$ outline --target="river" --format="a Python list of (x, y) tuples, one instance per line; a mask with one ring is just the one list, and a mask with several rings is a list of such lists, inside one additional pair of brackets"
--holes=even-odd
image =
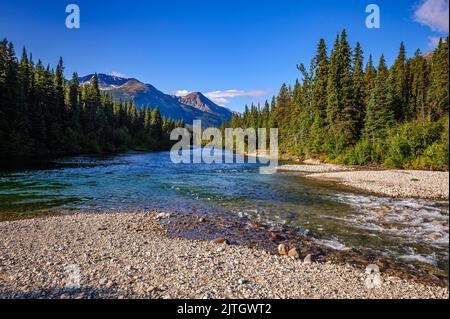
[(326, 183), (308, 180), (300, 173), (279, 173), (271, 175), (260, 175), (258, 164), (172, 164), (169, 152), (155, 153), (131, 153), (114, 156), (83, 156), (60, 159), (13, 169), (0, 169), (0, 214), (25, 214), (46, 211), (60, 211), (81, 210), (96, 211), (162, 210), (166, 211), (193, 212), (232, 218), (246, 217), (269, 224), (284, 224), (300, 232), (309, 234), (320, 243), (339, 249), (350, 247), (368, 251), (411, 264), (426, 264), (448, 271), (449, 241), (449, 202), (412, 199), (395, 199), (358, 192), (342, 187)]

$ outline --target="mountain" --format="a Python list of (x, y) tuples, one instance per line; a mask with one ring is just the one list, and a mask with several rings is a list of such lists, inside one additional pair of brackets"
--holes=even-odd
[[(202, 126), (219, 126), (224, 122), (231, 119), (232, 112), (229, 110), (216, 104), (199, 92), (190, 94), (183, 97), (179, 97), (166, 94), (160, 91), (150, 84), (145, 84), (134, 78), (125, 78), (103, 74), (98, 74), (98, 80), (101, 91), (110, 94), (116, 100), (124, 100), (133, 99), (138, 108), (149, 105), (152, 109), (158, 106), (162, 115), (178, 120), (182, 119), (188, 124), (192, 124), (192, 120), (202, 120)], [(79, 78), (79, 82), (82, 84), (90, 83), (94, 75), (90, 74)]]
[(434, 51), (429, 51), (422, 54), (422, 55), (425, 59), (426, 60), (429, 62), (432, 61), (433, 56), (435, 51), (433, 50)]
[(201, 93), (199, 92), (194, 92), (185, 96), (179, 97), (178, 96), (178, 100), (183, 104), (191, 106), (196, 108), (204, 112), (221, 115), (225, 118), (231, 118), (231, 112), (229, 109), (219, 106), (213, 102)]

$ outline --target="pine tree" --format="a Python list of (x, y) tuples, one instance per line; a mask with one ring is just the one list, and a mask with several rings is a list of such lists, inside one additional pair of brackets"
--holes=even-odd
[(80, 103), (79, 97), (80, 97), (78, 76), (77, 73), (73, 73), (69, 88), (69, 109), (71, 116), (71, 118), (72, 126), (77, 128), (79, 127), (80, 107), (79, 103)]
[[(7, 92), (6, 82), (7, 78), (6, 79), (7, 73), (7, 57), (6, 59), (7, 51), (7, 40), (5, 39), (0, 42), (0, 101), (5, 101)], [(6, 103), (1, 102), (0, 105), (0, 141), (2, 141), (0, 144), (0, 154), (6, 154), (9, 146), (5, 143), (8, 141), (8, 133), (7, 128), (9, 127), (7, 115), (8, 111)]]
[(435, 120), (449, 112), (449, 57), (448, 36), (445, 42), (441, 38), (439, 44), (433, 55), (431, 65), (431, 75), (430, 73), (431, 81), (427, 98), (427, 102), (429, 106), (429, 117), (431, 120)]
[[(170, 144), (168, 134), (177, 125), (185, 126), (183, 121), (175, 121), (162, 117), (158, 110), (155, 115), (157, 130), (151, 132), (145, 126), (146, 112), (141, 108), (138, 114), (136, 105), (132, 101), (126, 102), (114, 101), (111, 95), (101, 93), (96, 74), (88, 85), (80, 86), (77, 73), (73, 74), (70, 82), (65, 85), (63, 60), (61, 58), (54, 72), (50, 67), (44, 68), (40, 60), (35, 66), (24, 48), (20, 62), (16, 58), (13, 45), (6, 40), (0, 41), (0, 141), (0, 157), (47, 156), (107, 151), (108, 152), (123, 151), (136, 146), (152, 149), (168, 148)], [(147, 119), (149, 124), (154, 121), (149, 107)], [(157, 138), (151, 139), (152, 132)]]
[(31, 136), (33, 140), (34, 148), (41, 154), (46, 154), (48, 149), (47, 142), (47, 136), (46, 121), (47, 115), (45, 89), (45, 70), (43, 66), (41, 61), (39, 60), (35, 68), (34, 73), (34, 94), (32, 100), (32, 111), (30, 115), (31, 123)]
[(373, 61), (372, 55), (370, 55), (369, 58), (365, 71), (365, 89), (364, 93), (365, 99), (365, 104), (367, 108), (367, 106), (371, 97), (371, 93), (374, 87), (375, 87), (375, 83), (377, 74), (377, 72), (374, 66)]
[(271, 128), (279, 128), (279, 126), (277, 121), (277, 117), (276, 100), (274, 95), (271, 100), (270, 107), (269, 126)]
[(65, 108), (65, 86), (64, 71), (63, 60), (61, 57), (56, 68), (55, 79), (56, 100), (57, 106), (57, 112), (60, 117), (60, 121), (62, 122), (63, 121), (66, 109)]
[(315, 118), (316, 112), (313, 105), (314, 81), (315, 74), (317, 66), (315, 59), (313, 59), (310, 64), (309, 70), (306, 70), (305, 66), (302, 64), (297, 67), (302, 74), (303, 78), (303, 85), (299, 86), (299, 92), (296, 94), (298, 114), (298, 118), (296, 126), (299, 127), (298, 137), (299, 141), (295, 141), (301, 143), (300, 148), (297, 153), (301, 156), (310, 151), (311, 129)]
[(350, 145), (356, 144), (358, 137), (360, 111), (359, 110), (359, 105), (355, 104), (352, 77), (352, 61), (351, 54), (352, 56), (351, 48), (347, 40), (346, 30), (344, 29), (341, 35), (340, 50), (339, 58), (341, 66), (340, 67), (340, 88), (339, 101), (341, 104), (339, 116), (339, 125), (341, 126), (339, 142), (337, 146), (339, 151), (343, 150)]
[(286, 141), (287, 133), (286, 135), (287, 129), (288, 121), (290, 114), (290, 108), (291, 98), (288, 87), (285, 83), (281, 86), (279, 94), (276, 101), (276, 120), (281, 130), (281, 139), (282, 143)]
[(312, 104), (315, 115), (324, 123), (326, 118), (327, 100), (327, 92), (328, 80), (329, 64), (326, 45), (324, 39), (321, 39), (318, 46), (316, 56), (314, 60), (316, 65), (316, 69), (313, 86), (312, 95)]
[[(301, 125), (300, 120), (302, 108), (301, 102), (302, 88), (300, 81), (296, 79), (292, 95), (291, 108), (291, 113), (289, 118), (290, 122), (289, 127), (289, 131), (288, 133), (293, 153), (298, 153), (298, 149), (299, 145), (302, 141), (302, 137), (300, 135), (300, 129)], [(268, 103), (266, 107), (269, 107)]]
[(22, 84), (20, 80), (19, 65), (15, 53), (13, 43), (6, 43), (4, 50), (2, 78), (4, 79), (3, 88), (3, 94), (0, 95), (3, 106), (2, 109), (3, 116), (2, 129), (2, 151), (6, 154), (16, 156), (20, 156), (23, 150), (24, 134), (21, 129), (26, 121), (24, 118), (26, 115), (25, 101), (24, 97)]
[(406, 58), (406, 51), (404, 45), (402, 41), (400, 48), (398, 56), (394, 64), (391, 69), (390, 74), (393, 86), (393, 96), (392, 101), (396, 119), (399, 121), (403, 121), (407, 116), (408, 94), (408, 74)]
[[(303, 65), (297, 66), (303, 76), (302, 82), (296, 80), (293, 93), (289, 85), (283, 84), (278, 96), (273, 98), (271, 104), (266, 103), (262, 110), (253, 106), (241, 116), (235, 114), (232, 119), (232, 126), (252, 126), (255, 118), (259, 118), (259, 123), (265, 123), (269, 109), (268, 122), (270, 126), (279, 128), (281, 152), (302, 157), (313, 157), (327, 155), (328, 159), (354, 164), (381, 163), (397, 167), (421, 167), (446, 169), (448, 163), (448, 44), (442, 40), (432, 56), (430, 64), (418, 50), (413, 58), (407, 60), (404, 44), (400, 48), (400, 52), (394, 64), (389, 70), (383, 55), (376, 71), (371, 55), (363, 71), (364, 58), (361, 46), (358, 42), (352, 54), (345, 30), (337, 38), (328, 62), (324, 40), (320, 41), (316, 55), (308, 71)], [(416, 120), (421, 119), (420, 127)]]
[(424, 123), (429, 118), (428, 116), (426, 100), (427, 100), (427, 89), (429, 85), (429, 66), (425, 58), (421, 54), (420, 50), (417, 50), (413, 59), (410, 60), (409, 65), (410, 75), (409, 92), (408, 105), (406, 117), (408, 120), (412, 120), (417, 117)]
[(371, 97), (368, 106), (364, 131), (365, 137), (369, 139), (374, 143), (376, 138), (384, 138), (387, 128), (391, 127), (394, 122), (394, 117), (395, 115), (389, 100), (388, 94), (389, 86), (388, 88), (389, 71), (385, 62), (384, 56), (382, 54), (377, 72), (377, 77), (375, 82), (375, 86), (371, 93)]
[(162, 118), (158, 107), (155, 107), (155, 108), (152, 113), (152, 119), (151, 134), (154, 139), (156, 142), (160, 142), (160, 140), (162, 137)]
[(327, 87), (328, 98), (327, 99), (327, 121), (330, 125), (330, 129), (335, 132), (334, 122), (335, 124), (339, 114), (340, 104), (339, 98), (340, 92), (340, 52), (340, 39), (338, 34), (337, 36), (330, 57)]
[(352, 77), (353, 89), (353, 100), (354, 106), (358, 112), (357, 119), (357, 136), (358, 140), (362, 132), (366, 110), (366, 87), (365, 76), (363, 68), (364, 59), (363, 56), (363, 52), (359, 41), (356, 45), (353, 55), (353, 73)]

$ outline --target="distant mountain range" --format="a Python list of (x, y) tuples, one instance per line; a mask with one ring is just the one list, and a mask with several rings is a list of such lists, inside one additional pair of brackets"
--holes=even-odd
[[(152, 109), (158, 106), (162, 115), (178, 120), (182, 119), (188, 124), (192, 125), (193, 120), (202, 120), (202, 126), (219, 126), (224, 122), (231, 119), (232, 113), (229, 109), (223, 107), (216, 104), (210, 100), (200, 92), (191, 93), (185, 96), (181, 97), (166, 94), (160, 91), (150, 84), (145, 84), (134, 78), (125, 78), (103, 74), (98, 74), (98, 80), (101, 91), (106, 92), (111, 95), (116, 100), (127, 100), (132, 98), (138, 108), (149, 105)], [(79, 78), (79, 82), (82, 84), (90, 83), (94, 75), (94, 73), (86, 76)]]

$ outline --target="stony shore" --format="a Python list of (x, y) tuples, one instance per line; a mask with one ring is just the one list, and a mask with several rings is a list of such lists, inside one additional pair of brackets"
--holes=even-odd
[(448, 288), (423, 284), (382, 274), (382, 282), (379, 288), (369, 289), (366, 284), (368, 275), (362, 270), (350, 266), (331, 263), (307, 263), (284, 256), (272, 254), (264, 250), (236, 245), (228, 245), (221, 240), (211, 241), (199, 241), (170, 237), (164, 221), (168, 214), (144, 213), (107, 214), (76, 214), (0, 223), (0, 298), (449, 298)]
[(417, 198), (443, 200), (449, 200), (449, 172), (443, 172), (421, 171), (401, 170), (385, 170), (381, 171), (357, 171), (347, 172), (325, 173), (310, 175), (307, 177), (319, 180), (337, 182), (347, 186), (374, 193), (399, 198)]
[(278, 171), (291, 172), (314, 173), (338, 172), (349, 171), (353, 170), (352, 168), (345, 166), (341, 165), (327, 164), (319, 164), (321, 165), (313, 164), (304, 164), (302, 165), (285, 165), (278, 167)]
[(347, 166), (328, 164), (319, 164), (317, 165), (287, 165), (279, 167), (278, 171), (300, 172), (307, 173), (306, 177), (312, 179), (330, 182), (335, 182), (346, 186), (365, 191), (382, 195), (399, 198), (417, 198), (443, 200), (449, 200), (449, 172), (427, 171), (401, 170), (357, 170)]

